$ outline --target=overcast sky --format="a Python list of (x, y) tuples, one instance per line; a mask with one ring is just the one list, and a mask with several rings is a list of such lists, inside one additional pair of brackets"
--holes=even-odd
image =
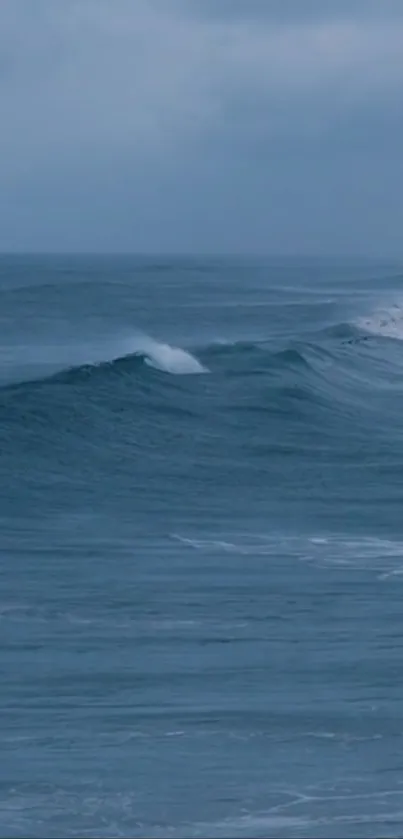
[(103, 0), (0, 0), (0, 250), (178, 252), (262, 252), (266, 253), (403, 256), (403, 0)]

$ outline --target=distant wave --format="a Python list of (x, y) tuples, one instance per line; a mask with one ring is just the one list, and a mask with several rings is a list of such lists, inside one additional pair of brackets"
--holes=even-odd
[(372, 335), (400, 340), (403, 340), (403, 304), (396, 303), (386, 307), (381, 307), (368, 315), (357, 318), (356, 325), (362, 330)]

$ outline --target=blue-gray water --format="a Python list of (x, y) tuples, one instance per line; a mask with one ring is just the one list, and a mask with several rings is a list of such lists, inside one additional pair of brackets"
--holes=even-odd
[(4, 837), (396, 837), (403, 835), (403, 278), (400, 267), (340, 262), (99, 258), (2, 258), (0, 262), (0, 570), (1, 688), (0, 835)]

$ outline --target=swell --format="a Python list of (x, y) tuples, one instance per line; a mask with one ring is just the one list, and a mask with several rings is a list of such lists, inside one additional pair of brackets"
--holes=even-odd
[(118, 342), (117, 346), (71, 348), (58, 356), (57, 347), (41, 348), (36, 361), (31, 359), (28, 349), (27, 357), (14, 366), (10, 365), (10, 372), (2, 383), (0, 374), (0, 391), (31, 388), (47, 382), (72, 384), (89, 380), (98, 381), (102, 378), (134, 374), (147, 374), (147, 367), (161, 373), (173, 375), (192, 375), (209, 372), (211, 366), (212, 370), (242, 375), (248, 372), (252, 375), (278, 368), (312, 368), (305, 350), (315, 348), (317, 354), (328, 355), (333, 351), (330, 345), (327, 349), (323, 340), (344, 343), (358, 343), (369, 338), (347, 324), (326, 330), (316, 338), (321, 338), (311, 343), (296, 341), (277, 348), (270, 339), (255, 341), (219, 341), (189, 350), (156, 341), (150, 338), (135, 341), (133, 349), (129, 347), (130, 341)]
[[(143, 417), (149, 412), (162, 423), (164, 417), (202, 415), (215, 425), (220, 417), (231, 415), (230, 423), (258, 414), (298, 419), (316, 426), (323, 420), (333, 426), (339, 417), (344, 419), (359, 415), (363, 423), (370, 425), (374, 418), (398, 419), (401, 415), (403, 397), (401, 344), (396, 335), (402, 310), (394, 306), (392, 327), (386, 316), (377, 313), (364, 321), (337, 323), (295, 340), (269, 338), (256, 341), (218, 341), (190, 350), (157, 341), (145, 335), (108, 343), (91, 353), (89, 347), (71, 348), (71, 359), (80, 358), (79, 363), (64, 363), (55, 371), (39, 369), (38, 375), (0, 385), (2, 417), (7, 423), (7, 408), (12, 408), (13, 421), (29, 422), (26, 412), (46, 412), (48, 419), (70, 400), (84, 417), (92, 405), (102, 405), (106, 412), (121, 410), (132, 412), (136, 423), (140, 411)], [(199, 373), (210, 373), (205, 383), (198, 379)]]
[(364, 344), (378, 355), (392, 354), (389, 345), (403, 341), (403, 306), (396, 301), (350, 320), (331, 323), (310, 333), (303, 326), (303, 321), (294, 324), (294, 334), (282, 341), (268, 337), (257, 340), (216, 341), (190, 350), (156, 340), (145, 334), (138, 333), (95, 340), (79, 338), (77, 346), (70, 341), (65, 347), (56, 343), (42, 346), (22, 347), (22, 358), (9, 348), (10, 358), (5, 357), (0, 346), (0, 389), (32, 383), (39, 383), (43, 380), (74, 382), (106, 375), (142, 370), (146, 366), (171, 375), (193, 375), (211, 370), (236, 375), (254, 374), (282, 368), (316, 368), (319, 357), (331, 359), (336, 366), (349, 346), (351, 353), (351, 361), (353, 366)]
[[(91, 379), (97, 380), (106, 375), (120, 375), (140, 370), (145, 366), (169, 375), (193, 375), (209, 372), (198, 359), (188, 351), (178, 347), (156, 341), (145, 336), (139, 339), (120, 341), (104, 346), (70, 348), (61, 353), (57, 347), (42, 348), (36, 363), (28, 359), (9, 373), (10, 381), (6, 379), (0, 386), (0, 390), (19, 389), (36, 386), (48, 382), (72, 384)], [(26, 373), (17, 371), (25, 368)], [(56, 357), (52, 359), (52, 349)], [(80, 359), (75, 364), (73, 359)], [(69, 355), (72, 361), (68, 360)]]
[[(105, 377), (128, 375), (149, 375), (152, 367), (158, 374), (181, 375), (192, 375), (209, 372), (246, 373), (254, 374), (282, 370), (316, 371), (318, 360), (326, 360), (336, 366), (341, 363), (348, 349), (350, 367), (359, 359), (361, 348), (368, 352), (372, 349), (380, 356), (383, 342), (381, 337), (348, 323), (342, 323), (323, 330), (304, 339), (285, 342), (282, 346), (270, 339), (254, 341), (219, 341), (189, 350), (147, 339), (136, 349), (107, 357), (75, 363), (53, 362), (59, 369), (46, 373), (46, 364), (38, 366), (38, 374), (0, 384), (0, 390), (29, 388), (47, 382), (72, 384), (83, 381), (98, 381)], [(389, 352), (391, 364), (395, 360)], [(108, 348), (103, 355), (108, 355)], [(103, 354), (98, 350), (98, 356)]]
[[(126, 378), (151, 382), (156, 390), (160, 387), (162, 378), (172, 380), (172, 376), (195, 375), (207, 372), (226, 377), (237, 377), (265, 375), (278, 371), (309, 370), (313, 371), (314, 367), (307, 355), (307, 346), (290, 346), (276, 350), (271, 347), (270, 342), (250, 342), (242, 341), (229, 344), (214, 344), (196, 349), (197, 355), (181, 349), (167, 345), (160, 345), (157, 354), (139, 350), (114, 358), (65, 366), (53, 372), (39, 372), (35, 375), (0, 384), (0, 392), (17, 391), (31, 391), (40, 387), (61, 384), (73, 386), (84, 383), (95, 385)], [(317, 353), (324, 352), (318, 346)]]
[(150, 341), (150, 346), (114, 358), (68, 366), (44, 375), (33, 376), (29, 379), (4, 383), (0, 388), (5, 397), (7, 392), (31, 393), (44, 387), (51, 388), (55, 385), (82, 386), (92, 389), (117, 386), (121, 382), (144, 387), (152, 392), (176, 390), (175, 377), (180, 376), (191, 379), (197, 374), (209, 372), (224, 393), (227, 380), (238, 380), (239, 390), (248, 388), (249, 384), (241, 381), (247, 378), (255, 381), (261, 377), (265, 379), (267, 393), (279, 390), (289, 393), (293, 389), (302, 397), (314, 399), (328, 397), (336, 402), (346, 397), (357, 398), (360, 384), (361, 389), (383, 387), (389, 382), (401, 385), (401, 356), (390, 352), (390, 347), (385, 349), (378, 336), (365, 334), (362, 330), (347, 324), (341, 324), (316, 334), (311, 340), (289, 342), (282, 346), (276, 346), (271, 340), (216, 343), (196, 349), (194, 354), (187, 350)]

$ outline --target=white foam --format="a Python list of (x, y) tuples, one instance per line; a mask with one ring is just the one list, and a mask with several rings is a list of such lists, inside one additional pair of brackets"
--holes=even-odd
[(374, 311), (373, 313), (367, 316), (358, 318), (355, 322), (358, 327), (371, 334), (376, 335), (393, 338), (399, 340), (403, 340), (403, 305), (396, 303), (389, 307), (384, 307)]
[(150, 338), (146, 338), (141, 341), (137, 352), (145, 353), (145, 361), (148, 365), (167, 373), (178, 375), (200, 374), (208, 372), (206, 368), (189, 352), (177, 347), (167, 344), (158, 342)]
[(212, 538), (203, 539), (186, 537), (173, 533), (171, 537), (186, 546), (205, 553), (218, 552), (226, 553), (229, 557), (237, 555), (247, 555), (257, 557), (277, 558), (280, 552), (285, 551), (290, 558), (322, 566), (331, 566), (343, 568), (370, 569), (375, 572), (380, 580), (396, 579), (400, 581), (403, 577), (403, 541), (359, 536), (355, 538), (341, 534), (330, 534), (325, 537), (315, 535), (310, 537), (275, 534), (264, 536), (249, 536), (244, 539), (240, 533), (232, 541)]
[[(211, 839), (228, 839), (229, 835), (235, 839), (239, 839), (243, 837), (258, 836), (273, 837), (278, 835), (278, 831), (281, 831), (281, 835), (285, 835), (283, 831), (287, 831), (287, 836), (303, 830), (312, 823), (310, 819), (273, 813), (255, 814), (247, 814), (214, 822), (198, 822), (175, 830), (175, 836), (181, 839), (190, 835), (195, 836), (211, 837)], [(157, 835), (153, 832), (148, 835), (155, 837)], [(158, 836), (163, 835), (159, 832)]]

